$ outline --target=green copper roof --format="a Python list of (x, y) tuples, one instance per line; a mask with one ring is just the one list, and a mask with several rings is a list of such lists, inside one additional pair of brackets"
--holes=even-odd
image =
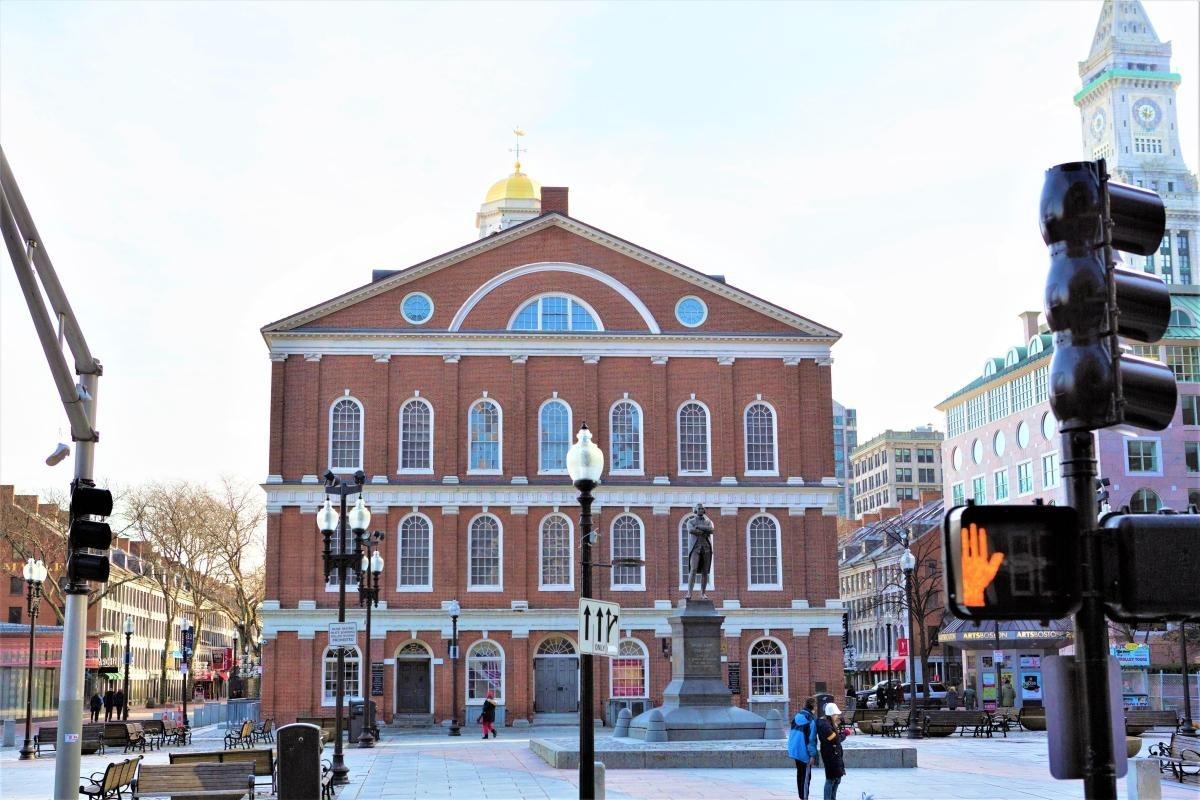
[(1110, 69), (1103, 72), (1081, 89), (1073, 98), (1074, 102), (1078, 103), (1081, 99), (1098, 86), (1111, 79), (1120, 78), (1127, 78), (1160, 80), (1175, 83), (1181, 82), (1181, 74), (1156, 71), (1121, 69)]

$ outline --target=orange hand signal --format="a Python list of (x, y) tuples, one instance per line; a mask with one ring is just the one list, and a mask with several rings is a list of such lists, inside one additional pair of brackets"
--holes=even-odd
[(997, 552), (988, 557), (988, 544), (986, 528), (978, 527), (973, 523), (962, 533), (962, 580), (964, 595), (963, 606), (984, 606), (984, 592), (994, 579), (1004, 559), (1003, 553)]

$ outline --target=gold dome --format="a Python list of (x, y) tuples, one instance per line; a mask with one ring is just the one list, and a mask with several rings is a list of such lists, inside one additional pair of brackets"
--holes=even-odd
[(540, 200), (540, 185), (522, 172), (520, 162), (517, 162), (511, 175), (494, 183), (488, 191), (484, 202), (487, 203), (503, 199), (516, 200)]

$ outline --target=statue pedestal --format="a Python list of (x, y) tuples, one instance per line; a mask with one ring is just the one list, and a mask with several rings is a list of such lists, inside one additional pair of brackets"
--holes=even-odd
[(764, 739), (766, 719), (732, 704), (732, 695), (723, 678), (721, 656), (721, 629), (724, 617), (717, 613), (711, 600), (689, 600), (669, 620), (672, 632), (672, 679), (664, 691), (664, 702), (662, 706), (637, 716), (630, 723), (629, 736), (646, 740), (651, 715), (660, 715), (665, 725), (667, 741), (682, 741), (736, 739)]

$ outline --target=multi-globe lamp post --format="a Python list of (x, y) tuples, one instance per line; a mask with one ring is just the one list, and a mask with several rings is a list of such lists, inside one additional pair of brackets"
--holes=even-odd
[(32, 704), (35, 630), (42, 592), (42, 586), (47, 576), (47, 569), (43, 561), (28, 558), (21, 572), (27, 585), (27, 608), (29, 616), (29, 649), (26, 700), (25, 739), (19, 755), (20, 760), (30, 760), (36, 758), (36, 749), (33, 743), (32, 724)]
[(458, 619), (462, 610), (458, 600), (454, 599), (448, 603), (446, 609), (451, 618), (452, 628), (450, 651), (452, 674), (452, 717), (449, 732), (449, 736), (461, 736), (461, 730), (458, 711), (459, 703), (458, 684), (459, 666)]
[(908, 670), (910, 694), (909, 701), (909, 714), (906, 734), (908, 739), (921, 739), (922, 734), (918, 721), (917, 707), (920, 694), (917, 690), (914, 662), (916, 622), (914, 618), (912, 578), (916, 563), (916, 559), (909, 546), (909, 537), (905, 536), (903, 542), (905, 549), (900, 558), (900, 565), (905, 581), (905, 601), (907, 609), (907, 624), (909, 640), (908, 660)]
[[(381, 575), (384, 568), (384, 559), (376, 548), (369, 557), (365, 551), (360, 562), (359, 604), (366, 607), (366, 621), (364, 659), (366, 665), (368, 689), (364, 693), (364, 717), (361, 731), (357, 743), (358, 748), (371, 748), (375, 745), (374, 727), (375, 723), (371, 708), (371, 634), (372, 608), (378, 605)], [(374, 531), (371, 536), (371, 543), (378, 543), (385, 537), (382, 531)]]
[[(325, 473), (325, 505), (317, 512), (317, 525), (323, 537), (323, 563), (326, 582), (336, 572), (338, 589), (338, 623), (345, 622), (347, 577), (351, 570), (358, 574), (361, 569), (360, 552), (371, 515), (364, 503), (362, 496), (365, 473), (360, 470), (354, 473), (353, 483), (345, 483), (330, 470)], [(344, 761), (343, 746), (344, 695), (345, 691), (345, 649), (340, 646), (337, 650), (334, 751), (331, 770), (333, 784), (340, 785), (347, 784), (349, 770)], [(353, 508), (347, 511), (347, 497), (355, 494), (359, 495)], [(333, 508), (329, 497), (339, 498), (339, 511)], [(333, 545), (335, 534), (337, 542), (336, 551)], [(347, 523), (353, 536), (348, 536)]]
[[(591, 507), (593, 502), (592, 491), (599, 485), (604, 465), (604, 454), (592, 441), (592, 435), (584, 422), (578, 432), (576, 442), (568, 451), (566, 457), (567, 470), (574, 486), (579, 491), (581, 545), (581, 600), (591, 599), (591, 549), (593, 542)], [(593, 696), (593, 655), (583, 652), (580, 661), (581, 701), (579, 772), (579, 797), (583, 800), (595, 798)]]
[(122, 720), (127, 721), (130, 703), (130, 676), (131, 654), (131, 638), (134, 631), (134, 622), (131, 616), (127, 616), (123, 623), (123, 631), (125, 639), (123, 693), (124, 700), (121, 715)]
[(183, 638), (182, 651), (183, 660), (182, 669), (182, 706), (183, 722), (185, 730), (190, 727), (187, 710), (188, 690), (188, 679), (191, 663), (191, 657), (194, 647), (192, 636), (193, 629), (192, 622), (189, 620), (184, 622), (182, 629)]

